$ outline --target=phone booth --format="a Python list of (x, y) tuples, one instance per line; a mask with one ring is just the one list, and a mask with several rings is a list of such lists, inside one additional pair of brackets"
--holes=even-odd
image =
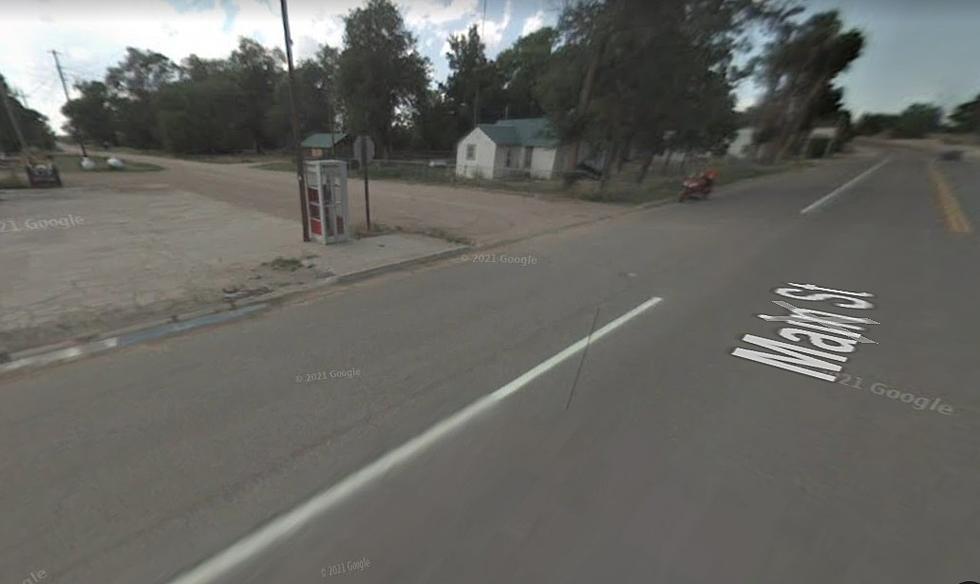
[(308, 213), (310, 239), (325, 244), (349, 240), (349, 211), (347, 185), (347, 166), (344, 161), (332, 160), (305, 161), (306, 202)]

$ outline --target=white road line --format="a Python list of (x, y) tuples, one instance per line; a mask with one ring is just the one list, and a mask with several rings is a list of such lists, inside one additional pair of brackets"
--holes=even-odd
[(592, 333), (591, 340), (586, 336), (493, 392), (482, 397), (366, 466), (315, 495), (310, 499), (268, 523), (174, 580), (169, 584), (205, 584), (214, 582), (294, 533), (360, 490), (392, 470), (405, 464), (453, 432), (463, 428), (466, 424), (577, 353), (661, 302), (661, 298), (653, 297)]
[(832, 200), (889, 162), (892, 158), (888, 157), (883, 160), (874, 166), (866, 170), (842, 185), (830, 193), (819, 199), (800, 211), (801, 214), (806, 214), (819, 208)]

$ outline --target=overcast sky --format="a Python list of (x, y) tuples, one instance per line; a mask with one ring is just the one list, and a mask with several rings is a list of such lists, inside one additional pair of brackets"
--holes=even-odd
[[(58, 49), (70, 84), (77, 80), (101, 78), (106, 67), (119, 61), (127, 46), (157, 50), (177, 62), (193, 52), (203, 57), (224, 57), (236, 46), (238, 36), (250, 36), (268, 46), (282, 46), (279, 0), (0, 0), (3, 35), (0, 39), (0, 71), (25, 98), (29, 106), (47, 115), (58, 130), (64, 120), (59, 110), (64, 100), (50, 51)], [(840, 8), (848, 25), (860, 27), (869, 35), (868, 51), (841, 80), (846, 89), (846, 103), (856, 114), (865, 111), (898, 111), (912, 101), (934, 101), (948, 107), (980, 93), (980, 0), (809, 0), (804, 3), (813, 10)], [(446, 78), (446, 37), (482, 20), (483, 0), (400, 0), (407, 26), (418, 36), (420, 49), (432, 62), (435, 79)], [(343, 30), (342, 17), (363, 0), (289, 0), (290, 19), (297, 60), (312, 54), (320, 42), (340, 46)], [(560, 0), (487, 0), (484, 35), (491, 57), (522, 35), (555, 21)], [(740, 105), (748, 105), (757, 93), (750, 84), (740, 89)]]

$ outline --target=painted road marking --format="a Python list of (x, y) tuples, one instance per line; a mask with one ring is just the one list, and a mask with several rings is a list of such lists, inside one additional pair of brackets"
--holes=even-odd
[(948, 230), (952, 233), (961, 234), (967, 234), (972, 232), (972, 226), (960, 206), (957, 198), (943, 175), (936, 167), (934, 161), (929, 164), (930, 177), (935, 188), (936, 200), (940, 208)]
[(660, 297), (653, 297), (551, 357), (500, 388), (482, 397), (366, 466), (315, 495), (303, 503), (242, 538), (229, 547), (173, 580), (170, 584), (198, 584), (213, 583), (293, 534), (390, 471), (404, 465), (452, 433), (457, 431), (507, 398), (588, 346), (598, 341), (662, 301)]
[(800, 211), (801, 214), (806, 214), (816, 210), (828, 203), (850, 188), (854, 186), (889, 162), (892, 158), (888, 157), (883, 160), (874, 166), (868, 169), (837, 188), (833, 191), (819, 199)]

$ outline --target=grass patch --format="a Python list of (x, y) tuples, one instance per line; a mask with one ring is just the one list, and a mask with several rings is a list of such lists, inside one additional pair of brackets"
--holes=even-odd
[[(626, 163), (621, 173), (613, 173), (604, 190), (600, 190), (598, 181), (583, 179), (570, 186), (565, 186), (560, 179), (540, 180), (526, 178), (496, 179), (470, 178), (460, 177), (455, 174), (455, 167), (430, 167), (420, 164), (410, 164), (386, 161), (375, 161), (368, 170), (371, 179), (392, 180), (441, 186), (457, 186), (509, 192), (526, 196), (549, 195), (608, 203), (639, 204), (672, 198), (679, 194), (684, 176), (708, 167), (718, 170), (720, 186), (751, 178), (803, 168), (811, 164), (805, 161), (790, 161), (777, 164), (765, 164), (741, 160), (720, 159), (688, 166), (683, 172), (677, 162), (665, 175), (656, 163), (642, 183), (635, 182), (639, 172), (639, 162)], [(265, 170), (295, 172), (295, 164), (281, 161), (260, 164), (250, 167)], [(352, 170), (349, 176), (353, 179), (361, 179), (360, 171)], [(377, 235), (373, 232), (364, 236)]]
[(412, 229), (407, 229), (400, 226), (395, 226), (374, 222), (370, 231), (367, 230), (365, 226), (359, 226), (355, 228), (355, 237), (360, 238), (372, 237), (394, 233), (408, 233), (422, 235), (440, 239), (461, 245), (473, 245), (473, 241), (465, 237), (459, 236), (439, 227)]
[(210, 154), (198, 154), (176, 153), (158, 149), (139, 149), (128, 147), (116, 147), (112, 151), (121, 155), (128, 154), (144, 155), (217, 164), (230, 164), (253, 163), (284, 160), (288, 155), (278, 151), (259, 154), (252, 152), (222, 153)]
[(284, 258), (280, 256), (269, 262), (264, 262), (260, 265), (279, 271), (286, 271), (293, 272), (302, 268), (303, 264), (300, 259), (294, 258)]
[(29, 184), (26, 178), (4, 172), (0, 174), (0, 189), (13, 189), (28, 188)]
[(283, 161), (275, 161), (273, 162), (267, 162), (250, 166), (250, 168), (265, 170), (288, 172), (296, 172), (296, 166), (295, 162)]
[(106, 162), (107, 157), (103, 156), (89, 156), (96, 164), (96, 168), (90, 171), (85, 171), (80, 167), (81, 157), (77, 155), (59, 153), (51, 155), (60, 173), (65, 174), (80, 172), (146, 172), (163, 170), (163, 167), (153, 164), (128, 160), (123, 157), (120, 157), (125, 164), (125, 168), (119, 170), (109, 167)]

